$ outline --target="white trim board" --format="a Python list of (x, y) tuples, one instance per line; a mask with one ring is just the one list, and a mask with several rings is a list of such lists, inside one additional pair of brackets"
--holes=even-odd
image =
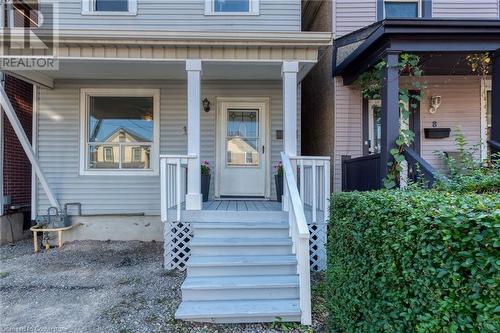
[(220, 125), (221, 120), (220, 118), (225, 104), (236, 103), (238, 108), (245, 104), (245, 107), (254, 108), (259, 108), (264, 104), (265, 114), (264, 120), (265, 136), (264, 140), (265, 150), (265, 198), (269, 198), (271, 194), (271, 134), (270, 117), (271, 112), (270, 97), (217, 97), (216, 127), (215, 168), (215, 177), (214, 181), (215, 187), (215, 197), (220, 199), (221, 160), (220, 162), (222, 137)]
[[(37, 85), (33, 85), (33, 98), (32, 121), (32, 148), (35, 155), (38, 159), (38, 117), (39, 109), (38, 111), (39, 103), (38, 95), (39, 91), (39, 87)], [(32, 165), (31, 188), (31, 220), (35, 220), (38, 213), (38, 180), (34, 169)]]
[(480, 128), (481, 134), (480, 132), (481, 144), (481, 160), (487, 159), (487, 150), (488, 152), (487, 145), (487, 92), (492, 90), (492, 79), (481, 79), (481, 101), (480, 124)]
[[(100, 176), (159, 176), (159, 166), (157, 162), (159, 158), (160, 140), (160, 89), (140, 89), (118, 88), (84, 88), (80, 90), (80, 139), (79, 137), (80, 147), (79, 155), (80, 163), (79, 174), (83, 176), (89, 175)], [(151, 150), (150, 161), (151, 169), (145, 170), (129, 170), (123, 169), (111, 170), (107, 169), (99, 170), (89, 170), (87, 167), (88, 156), (87, 155), (87, 143), (88, 123), (87, 119), (88, 111), (88, 100), (90, 96), (135, 97), (153, 97), (154, 101), (153, 119), (154, 137)]]

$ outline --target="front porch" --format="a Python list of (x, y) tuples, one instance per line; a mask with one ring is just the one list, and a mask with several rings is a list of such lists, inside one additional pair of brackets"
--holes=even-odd
[[(353, 130), (357, 135), (351, 137), (360, 145), (337, 157), (335, 173), (342, 174), (342, 189), (347, 191), (354, 190), (368, 190), (381, 188), (394, 160), (392, 152), (400, 135), (402, 103), (407, 103), (410, 114), (406, 127), (416, 135), (412, 145), (404, 148), (404, 157), (408, 166), (401, 174), (401, 182), (418, 177), (416, 169), (431, 185), (439, 173), (444, 174), (448, 171), (439, 156), (458, 154), (454, 137), (462, 135), (470, 147), (478, 146), (476, 157), (478, 161), (486, 159), (499, 151), (500, 115), (500, 73), (500, 25), (497, 21), (422, 20), (385, 20), (345, 36), (337, 40), (334, 59), (334, 75), (343, 79), (337, 81), (338, 96), (361, 97), (362, 103), (336, 111), (359, 121), (359, 127)], [(362, 99), (358, 78), (381, 62), (385, 62), (380, 71), (380, 99)], [(424, 72), (420, 78), (401, 70), (400, 66), (403, 53), (418, 56), (420, 60), (419, 68)], [(489, 62), (481, 72), (472, 70), (469, 55), (488, 55)], [(406, 102), (400, 100), (401, 89), (416, 89), (416, 94), (424, 97)], [(447, 132), (435, 137), (437, 131)], [(337, 143), (342, 147), (343, 143), (340, 138)]]
[[(177, 268), (167, 263), (183, 262), (189, 273), (183, 287), (183, 300), (176, 318), (187, 320), (231, 322), (273, 321), (278, 317), (311, 324), (310, 268), (326, 258), (316, 255), (317, 245), (310, 256), (310, 240), (325, 234), (329, 191), (329, 158), (300, 157), (300, 117), (299, 100), (300, 82), (317, 60), (319, 50), (330, 45), (330, 34), (265, 34), (258, 36), (245, 34), (201, 35), (200, 39), (190, 34), (177, 33), (140, 41), (124, 38), (117, 41), (111, 36), (61, 36), (58, 52), (60, 69), (52, 72), (15, 71), (11, 73), (37, 84), (35, 93), (37, 104), (34, 149), (18, 124), (12, 106), (1, 89), (0, 101), (33, 165), (41, 187), (36, 190), (35, 211), (41, 214), (50, 206), (61, 207), (64, 202), (81, 202), (83, 214), (106, 220), (115, 214), (115, 222), (119, 222), (121, 213), (150, 227), (149, 218), (155, 218), (165, 226), (165, 269)], [(204, 207), (201, 188), (201, 164), (206, 161), (212, 166), (209, 201)], [(283, 161), (283, 206), (277, 204), (273, 164)], [(251, 197), (259, 201), (213, 201), (220, 198), (235, 196), (243, 199)], [(321, 234), (317, 226), (310, 232), (310, 224), (321, 224)], [(324, 245), (325, 237), (321, 236), (318, 245)], [(99, 232), (99, 223), (94, 223), (93, 228)]]

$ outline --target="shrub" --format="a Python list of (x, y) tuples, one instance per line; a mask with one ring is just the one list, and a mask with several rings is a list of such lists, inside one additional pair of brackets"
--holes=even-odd
[(332, 196), (328, 247), (327, 296), (330, 331), (337, 332), (494, 332), (500, 329), (500, 295), (498, 270), (500, 263), (500, 194), (456, 194), (435, 190), (385, 191), (340, 193)]

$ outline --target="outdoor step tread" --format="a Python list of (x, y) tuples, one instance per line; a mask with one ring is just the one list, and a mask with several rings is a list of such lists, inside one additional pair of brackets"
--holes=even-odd
[(224, 222), (193, 222), (192, 225), (194, 229), (289, 229), (289, 224), (285, 222)]
[(287, 235), (286, 237), (278, 238), (279, 237), (271, 238), (227, 238), (195, 237), (191, 240), (190, 246), (229, 246), (262, 246), (279, 245), (277, 246), (286, 245), (292, 245), (292, 241)]
[(182, 289), (208, 290), (219, 289), (238, 289), (242, 288), (246, 289), (263, 288), (278, 288), (299, 287), (299, 279), (298, 275), (279, 275), (257, 276), (252, 276), (219, 276), (197, 277), (187, 277), (182, 285)]
[(299, 300), (297, 299), (286, 299), (282, 300), (239, 300), (217, 301), (186, 301), (181, 303), (175, 315), (177, 319), (230, 318), (241, 317), (246, 318), (250, 317), (265, 316), (281, 317), (288, 316), (298, 316), (301, 314)]
[(287, 265), (298, 264), (295, 255), (255, 255), (233, 256), (201, 256), (193, 255), (187, 262), (187, 267), (200, 267), (223, 266), (246, 266), (269, 265)]

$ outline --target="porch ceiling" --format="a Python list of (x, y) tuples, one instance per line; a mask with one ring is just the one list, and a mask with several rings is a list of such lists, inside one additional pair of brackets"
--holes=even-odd
[[(128, 60), (121, 61), (111, 60), (78, 60), (66, 59), (59, 61), (59, 69), (55, 71), (41, 71), (37, 72), (27, 71), (6, 71), (10, 74), (29, 81), (49, 87), (53, 87), (55, 80), (153, 80), (186, 80), (185, 61), (150, 61)], [(202, 80), (281, 80), (281, 70), (282, 62), (253, 62), (249, 61), (215, 62), (203, 62)], [(299, 78), (303, 78), (315, 63), (300, 63)]]
[(353, 83), (359, 75), (375, 64), (387, 50), (417, 53), (423, 54), (430, 66), (439, 74), (444, 74), (446, 67), (443, 72), (435, 69), (439, 65), (439, 60), (431, 59), (433, 55), (454, 54), (448, 60), (448, 67), (455, 60), (460, 62), (461, 54), (468, 53), (491, 52), (500, 48), (500, 20), (443, 20), (431, 19), (395, 20), (391, 19), (382, 21), (337, 39), (334, 43), (333, 76), (342, 76), (346, 85)]

